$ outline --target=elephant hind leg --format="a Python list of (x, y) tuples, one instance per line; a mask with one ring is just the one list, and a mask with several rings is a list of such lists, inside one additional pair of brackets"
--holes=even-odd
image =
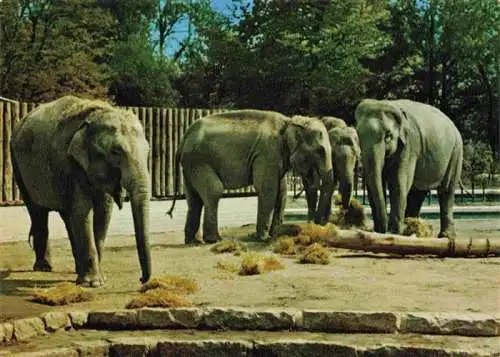
[(198, 232), (200, 224), (202, 208), (203, 208), (203, 202), (200, 196), (192, 186), (188, 180), (184, 180), (184, 186), (186, 194), (186, 199), (188, 208), (185, 226), (184, 228), (185, 238), (185, 244), (195, 244), (199, 242), (196, 238), (196, 235)]
[(33, 268), (34, 271), (52, 271), (52, 267), (50, 261), (50, 253), (48, 243), (48, 218), (49, 210), (31, 202), (27, 202), (26, 204), (30, 216), (31, 222), (30, 236), (33, 236), (33, 242), (36, 258)]
[(437, 237), (445, 237), (454, 238), (456, 234), (455, 232), (453, 220), (454, 191), (455, 189), (451, 188), (446, 190), (438, 190), (438, 194), (440, 210), (440, 231)]
[(407, 206), (405, 212), (405, 217), (419, 217), (420, 211), (423, 203), (429, 191), (427, 190), (422, 190), (412, 189), (408, 195), (407, 202)]
[(190, 172), (184, 173), (187, 174), (186, 181), (190, 181), (193, 187), (196, 191), (203, 202), (204, 207), (203, 236), (203, 240), (207, 243), (214, 243), (221, 240), (218, 230), (218, 208), (219, 200), (223, 193), (224, 189), (223, 184), (215, 172), (210, 166), (205, 164), (198, 166)]

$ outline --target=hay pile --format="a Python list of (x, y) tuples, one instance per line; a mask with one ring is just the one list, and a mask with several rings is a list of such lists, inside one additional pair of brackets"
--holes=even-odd
[(261, 274), (265, 272), (283, 269), (284, 267), (280, 261), (276, 256), (272, 255), (268, 255), (256, 253), (248, 253), (243, 256), (239, 273), (239, 275), (254, 275)]
[(404, 219), (404, 228), (402, 234), (406, 236), (427, 237), (433, 237), (433, 229), (432, 225), (419, 218), (409, 217)]
[(247, 247), (242, 243), (239, 241), (235, 239), (223, 239), (223, 240), (214, 245), (211, 249), (212, 252), (217, 254), (226, 253), (235, 253), (233, 254), (238, 255), (243, 252), (247, 251)]
[(36, 288), (32, 290), (32, 301), (48, 305), (64, 305), (93, 300), (94, 295), (80, 286), (67, 282), (69, 283), (62, 283), (46, 288)]
[(329, 264), (330, 251), (322, 245), (318, 243), (313, 243), (304, 249), (303, 254), (299, 258), (299, 263), (304, 264), (320, 264), (325, 265)]
[(298, 260), (299, 263), (317, 264), (328, 264), (330, 252), (328, 248), (336, 238), (338, 234), (338, 227), (330, 223), (324, 226), (308, 223), (300, 226), (300, 230), (295, 229), (296, 236), (288, 235), (279, 237), (273, 248), (273, 252), (283, 255), (290, 256), (299, 255)]
[(193, 305), (192, 302), (186, 299), (185, 295), (194, 293), (200, 290), (199, 284), (193, 280), (175, 276), (165, 276), (165, 277), (153, 279), (142, 286), (140, 289), (141, 294), (133, 298), (125, 307), (129, 309), (147, 307), (188, 307)]
[(350, 199), (348, 210), (343, 210), (341, 203), (341, 195), (337, 195), (335, 200), (335, 204), (336, 208), (335, 212), (330, 215), (329, 220), (332, 223), (340, 227), (344, 228), (348, 228), (355, 227), (364, 228), (367, 220), (363, 205), (355, 198)]

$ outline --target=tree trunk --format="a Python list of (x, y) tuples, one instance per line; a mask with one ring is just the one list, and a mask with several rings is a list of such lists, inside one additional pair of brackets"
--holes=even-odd
[[(487, 75), (486, 70), (483, 64), (479, 64), (478, 69), (479, 73), (487, 94), (488, 100), (488, 125), (489, 141), (491, 148), (495, 154), (496, 158), (500, 160), (500, 127), (498, 118), (495, 118), (494, 111), (495, 101), (495, 97), (492, 86), (489, 81)], [(500, 81), (500, 75), (498, 80)]]
[(407, 255), (417, 254), (420, 255), (436, 255), (446, 257), (471, 257), (500, 256), (500, 239), (491, 240), (487, 239), (463, 239), (457, 240), (442, 238), (419, 238), (390, 234), (382, 234), (358, 230), (339, 230), (337, 236), (333, 239), (328, 241), (329, 246), (339, 248), (368, 251), (376, 253), (387, 253)]

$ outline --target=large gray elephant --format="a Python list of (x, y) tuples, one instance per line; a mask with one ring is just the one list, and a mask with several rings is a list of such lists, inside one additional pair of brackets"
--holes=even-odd
[[(355, 114), (362, 153), (362, 159), (374, 224), (375, 231), (384, 233), (388, 230), (394, 233), (401, 233), (404, 217), (418, 217), (424, 199), (430, 189), (438, 189), (441, 224), (439, 236), (455, 236), (453, 220), (454, 190), (461, 177), (463, 146), (461, 135), (451, 120), (443, 113), (436, 108), (429, 105), (408, 100), (381, 100), (365, 99), (357, 106)], [(384, 184), (388, 186), (391, 210), (389, 220), (387, 218)]]
[[(274, 236), (281, 223), (286, 200), (286, 172), (292, 167), (303, 176), (315, 188), (321, 183), (324, 194), (320, 197), (319, 208), (327, 209), (327, 199), (333, 190), (331, 176), (331, 149), (326, 129), (319, 120), (291, 119), (276, 112), (256, 110), (237, 110), (208, 116), (197, 121), (190, 126), (184, 136), (176, 155), (176, 172), (179, 172), (179, 164), (182, 164), (188, 209), (185, 227), (185, 244), (196, 243), (195, 236), (199, 229), (201, 210), (204, 205), (203, 241), (212, 243), (219, 240), (217, 217), (218, 202), (225, 189), (236, 189), (253, 184), (258, 194), (258, 205), (256, 233), (258, 239), (267, 240), (270, 236)], [(169, 213), (170, 215), (175, 205), (175, 199)]]
[[(334, 189), (339, 183), (339, 191), (342, 197), (342, 207), (347, 210), (351, 198), (354, 185), (354, 178), (357, 165), (360, 158), (360, 148), (358, 136), (356, 131), (353, 127), (348, 127), (342, 119), (330, 117), (323, 117), (321, 119), (328, 131), (332, 152), (331, 156), (332, 161)], [(329, 205), (325, 211), (317, 210), (317, 202), (318, 192), (316, 188), (311, 188), (305, 180), (303, 180), (308, 210), (308, 220), (321, 224), (327, 224), (331, 210), (331, 206), (333, 191), (328, 201)]]
[(151, 265), (149, 241), (149, 175), (147, 167), (148, 145), (140, 122), (132, 112), (116, 108), (104, 102), (82, 99), (72, 96), (66, 96), (40, 106), (28, 114), (14, 130), (11, 149), (15, 177), (31, 219), (30, 235), (33, 239), (36, 256), (34, 271), (52, 271), (48, 243), (48, 211), (58, 211), (63, 220), (69, 236), (74, 257), (78, 283), (94, 287), (102, 285), (104, 281), (100, 265), (103, 255), (103, 247), (113, 206), (113, 199), (121, 209), (123, 200), (122, 187), (128, 192), (131, 203), (137, 247), (142, 273), (141, 282), (149, 281), (151, 273)]

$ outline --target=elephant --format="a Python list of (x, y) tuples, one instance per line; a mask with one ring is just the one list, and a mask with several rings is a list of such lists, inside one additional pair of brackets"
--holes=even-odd
[(343, 119), (335, 117), (329, 116), (324, 116), (319, 119), (323, 122), (328, 132), (329, 131), (334, 128), (343, 128), (347, 127), (347, 125)]
[[(342, 197), (342, 205), (343, 209), (347, 209), (351, 198), (354, 184), (354, 180), (357, 164), (360, 158), (360, 146), (358, 136), (356, 130), (352, 127), (348, 127), (342, 119), (330, 117), (321, 118), (327, 129), (332, 151), (331, 155), (332, 161), (334, 189), (339, 182), (339, 191)], [(316, 210), (318, 192), (316, 188), (311, 188), (303, 179), (308, 211), (308, 221), (313, 221), (320, 224), (326, 224), (331, 212), (331, 206), (332, 196), (328, 199), (329, 204), (328, 208), (322, 212)], [(330, 121), (325, 121), (325, 118), (334, 119)]]
[[(333, 191), (332, 183), (331, 148), (325, 126), (318, 120), (292, 119), (276, 112), (261, 110), (236, 110), (222, 113), (210, 115), (195, 121), (187, 130), (176, 153), (176, 176), (180, 175), (178, 165), (182, 164), (188, 211), (185, 226), (185, 244), (197, 243), (195, 236), (199, 229), (202, 206), (204, 206), (203, 241), (207, 243), (213, 243), (220, 240), (217, 221), (218, 203), (225, 189), (235, 189), (253, 185), (257, 191), (258, 201), (256, 232), (256, 239), (264, 241), (275, 236), (282, 221), (286, 200), (286, 173), (292, 167), (303, 176), (311, 186), (316, 187), (321, 183), (324, 194), (320, 197), (319, 205), (324, 211), (327, 207), (326, 197)], [(172, 214), (178, 193), (177, 189), (169, 214)], [(180, 183), (177, 176), (176, 187)]]
[(132, 112), (115, 107), (103, 101), (84, 99), (73, 96), (64, 96), (53, 101), (40, 105), (21, 120), (14, 130), (10, 148), (15, 178), (31, 219), (30, 235), (33, 239), (36, 260), (33, 267), (34, 271), (52, 271), (48, 241), (48, 215), (50, 211), (57, 211), (63, 220), (70, 240), (77, 276), (76, 283), (92, 287), (102, 286), (104, 279), (100, 266), (103, 256), (103, 248), (113, 208), (113, 201), (122, 209), (124, 189), (128, 194), (131, 204), (137, 249), (142, 273), (141, 282), (146, 283), (151, 277), (151, 264), (149, 240), (149, 217), (150, 183), (147, 162), (149, 147), (139, 120)]
[[(437, 189), (440, 209), (440, 228), (439, 237), (455, 237), (453, 218), (454, 192), (456, 184), (460, 182), (463, 157), (463, 144), (461, 134), (451, 120), (440, 110), (430, 105), (406, 99), (394, 100), (385, 100), (363, 99), (355, 109), (356, 128), (360, 140), (362, 161), (374, 225), (374, 230), (381, 233), (390, 232), (400, 234), (404, 217), (418, 217), (423, 202), (430, 189)], [(391, 210), (389, 220), (386, 213), (385, 187), (387, 183)]]

